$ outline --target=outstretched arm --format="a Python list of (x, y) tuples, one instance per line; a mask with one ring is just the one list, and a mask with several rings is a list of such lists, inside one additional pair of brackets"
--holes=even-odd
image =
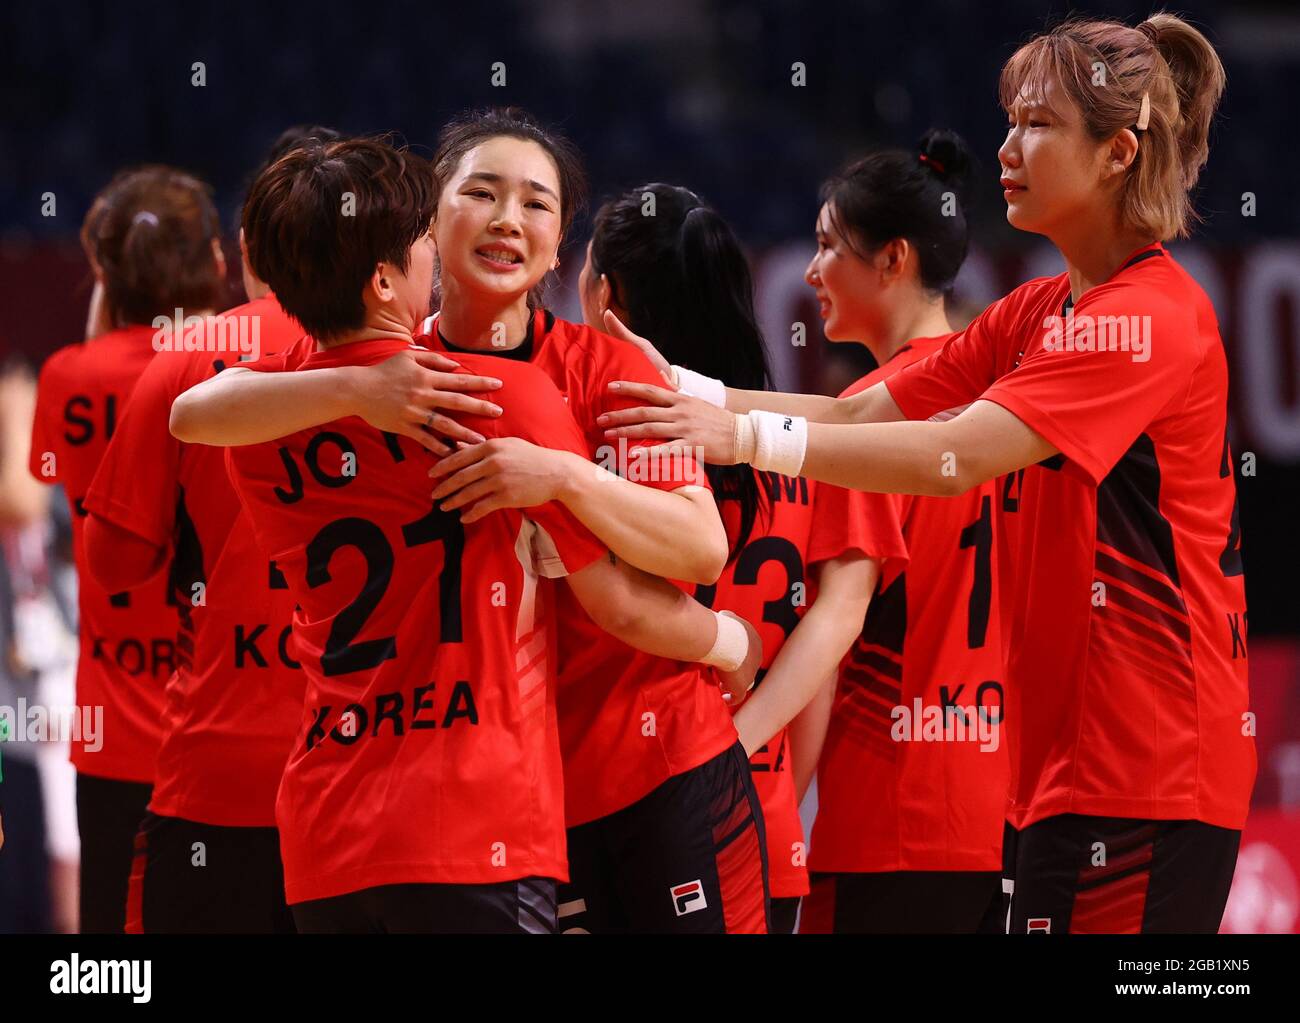
[[(725, 409), (737, 413), (761, 410), (803, 417), (811, 422), (838, 423), (892, 422), (905, 418), (882, 383), (856, 395), (843, 399), (821, 395), (747, 390), (723, 386), (720, 393), (725, 394)], [(607, 332), (640, 349), (665, 380), (663, 399), (669, 408), (678, 403), (674, 399), (698, 400), (678, 389), (678, 368), (670, 365), (650, 340), (631, 332), (613, 312), (606, 310), (604, 317)], [(613, 414), (611, 424), (644, 422), (649, 420)], [(706, 382), (709, 392), (717, 391), (722, 382), (695, 377)]]
[(844, 426), (808, 424), (808, 442), (801, 475), (861, 491), (935, 496), (955, 496), (992, 479), (1059, 454), (1058, 449), (1007, 409), (993, 402), (980, 399), (955, 418), (941, 422), (906, 422)]
[[(1014, 471), (1058, 454), (1058, 449), (1007, 409), (989, 400), (977, 400), (956, 417), (940, 422), (897, 421), (848, 425), (809, 423), (802, 465), (779, 470), (861, 491), (950, 497), (1010, 471)], [(755, 460), (752, 431), (746, 451), (738, 414), (649, 385), (621, 382), (614, 384), (625, 396), (646, 401), (645, 407), (609, 412), (599, 420), (610, 438), (659, 438), (669, 445), (687, 445), (702, 449), (706, 460), (717, 465)], [(866, 396), (873, 414), (888, 412), (885, 402), (897, 409), (881, 383), (855, 397)]]

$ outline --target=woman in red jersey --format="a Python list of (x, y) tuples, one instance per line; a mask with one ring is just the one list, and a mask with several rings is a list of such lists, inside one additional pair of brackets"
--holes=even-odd
[[(1214, 312), (1204, 292), (1164, 249), (1162, 240), (1185, 235), (1194, 216), (1188, 196), (1207, 158), (1209, 127), (1224, 85), (1223, 65), (1205, 37), (1175, 16), (1158, 13), (1134, 29), (1112, 21), (1070, 21), (1020, 47), (1002, 70), (1000, 93), (1011, 123), (999, 155), (1009, 223), (1051, 239), (1066, 260), (1066, 273), (1026, 283), (995, 303), (930, 357), (845, 400), (728, 392), (729, 412), (656, 388), (620, 387), (657, 405), (617, 416), (616, 436), (686, 439), (720, 462), (747, 461), (865, 490), (952, 496), (1006, 475), (1000, 511), (1018, 555), (1004, 588), (1013, 803), (1004, 851), (1011, 932), (1216, 931), (1226, 901), (1257, 764), (1247, 696), (1245, 602), (1233, 464), (1226, 436), (1227, 366)], [(942, 422), (919, 421), (960, 408)]]
[[(1004, 691), (999, 616), (992, 599), (996, 576), (993, 527), (994, 483), (987, 482), (954, 498), (888, 496), (902, 526), (908, 560), (888, 565), (851, 654), (841, 666), (832, 709), (821, 699), (805, 714), (811, 734), (799, 756), (817, 755), (818, 809), (811, 844), (812, 893), (805, 904), (801, 932), (970, 933), (987, 920), (999, 925), (1001, 849), (1009, 764), (1000, 733)], [(823, 185), (815, 254), (804, 276), (816, 293), (827, 339), (863, 343), (880, 366), (842, 392), (849, 397), (925, 358), (953, 335), (946, 304), (968, 246), (964, 202), (971, 157), (963, 141), (952, 132), (931, 131), (914, 150), (879, 150), (853, 163)], [(926, 715), (942, 727), (925, 731)], [(869, 496), (852, 490), (856, 502)]]
[(225, 270), (217, 214), (205, 184), (172, 168), (153, 166), (120, 173), (96, 198), (82, 226), (82, 244), (97, 280), (88, 341), (62, 349), (49, 359), (41, 370), (30, 458), (31, 474), (44, 483), (62, 483), (73, 512), (74, 555), (78, 571), (81, 651), (77, 671), (77, 704), (83, 733), (74, 737), (71, 758), (77, 770), (77, 812), (81, 839), (80, 910), (82, 932), (122, 932), (133, 842), (151, 793), (160, 738), (163, 689), (175, 665), (176, 613), (167, 603), (164, 573), (131, 590), (110, 594), (87, 571), (83, 500), (138, 378), (154, 356), (159, 318), (202, 316), (219, 307)]
[[(734, 718), (763, 808), (769, 862), (773, 933), (793, 933), (800, 898), (808, 893), (807, 858), (786, 727), (836, 668), (858, 633), (880, 570), (880, 560), (903, 555), (902, 537), (889, 500), (737, 466), (708, 468), (714, 494), (729, 530), (730, 557), (717, 583), (695, 587), (696, 598), (710, 607), (727, 607), (764, 629), (764, 675)], [(755, 321), (752, 279), (743, 249), (724, 219), (690, 190), (665, 184), (646, 184), (606, 202), (598, 213), (579, 285), (586, 323), (596, 325), (611, 312), (639, 333), (655, 337), (669, 357), (701, 373), (721, 375), (738, 387), (761, 389), (770, 386), (765, 343)], [(607, 872), (607, 822), (598, 821), (570, 830), (571, 898), (592, 901), (584, 887)], [(654, 203), (655, 216), (644, 215), (648, 203)]]
[[(456, 496), (443, 507), (462, 509), (466, 525), (495, 510), (492, 480), (477, 478), (487, 467), (532, 462), (535, 487), (525, 506), (557, 498), (620, 558), (651, 574), (705, 584), (716, 580), (727, 558), (726, 534), (701, 467), (687, 454), (658, 459), (644, 457), (651, 444), (607, 445), (596, 418), (621, 404), (607, 386), (617, 378), (660, 379), (641, 352), (601, 332), (556, 318), (540, 304), (540, 291), (586, 190), (579, 159), (570, 146), (518, 111), (491, 111), (457, 120), (443, 130), (435, 162), (440, 191), (434, 228), (439, 260), (441, 311), (427, 323), (421, 343), (443, 354), (474, 351), (532, 363), (558, 386), (588, 443), (590, 458), (623, 474), (596, 471), (575, 457), (539, 460), (537, 448), (503, 437), (449, 458), (441, 468)], [(571, 827), (616, 814), (638, 854), (618, 860), (621, 911), (589, 922), (596, 929), (683, 931), (765, 931), (767, 891), (761, 812), (742, 745), (716, 687), (701, 666), (638, 653), (599, 629), (568, 590), (560, 591), (559, 707), (566, 780), (566, 817)], [(252, 444), (340, 417), (359, 414), (374, 426), (442, 446), (424, 432), (425, 425), (464, 440), (435, 412), (424, 364), (445, 369), (449, 364), (404, 355), (375, 367), (349, 367), (232, 383), (229, 371), (177, 400), (172, 425), (186, 441)], [(476, 412), (491, 406), (468, 397)]]

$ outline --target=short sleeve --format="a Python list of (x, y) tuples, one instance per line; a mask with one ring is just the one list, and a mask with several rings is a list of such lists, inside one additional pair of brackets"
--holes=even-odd
[[(1123, 284), (1090, 291), (1055, 335), (1045, 328), (1042, 343), (1034, 345), (1016, 368), (1000, 379), (981, 396), (1004, 407), (1041, 435), (1084, 472), (1094, 486), (1099, 484), (1142, 432), (1172, 403), (1185, 397), (1199, 356), (1195, 340), (1199, 333), (1191, 310), (1181, 309), (1149, 289)], [(1121, 325), (1133, 337), (1123, 344), (1118, 333)]]
[[(588, 457), (583, 436), (557, 388), (542, 371), (528, 364), (516, 364), (494, 359), (490, 371), (503, 381), (501, 391), (487, 392), (484, 397), (499, 403), (503, 410), (499, 418), (459, 417), (487, 436), (514, 436), (543, 447), (574, 453), (586, 461)], [(536, 527), (531, 543), (535, 566), (542, 575), (554, 578), (574, 573), (608, 554), (607, 547), (559, 502), (548, 502), (525, 511), (525, 518)], [(473, 359), (461, 359), (465, 369), (477, 372)]]
[[(186, 389), (192, 376), (197, 383), (202, 374), (192, 373), (195, 361), (181, 358), (154, 358), (141, 375), (98, 468), (83, 504), (87, 511), (161, 547), (171, 541), (175, 516), (181, 444), (169, 431), (171, 401)], [(141, 471), (141, 462), (147, 463), (147, 471)]]
[(905, 561), (909, 555), (902, 531), (902, 501), (895, 495), (867, 493), (818, 482), (815, 488), (812, 526), (806, 559), (809, 565), (855, 552), (883, 561), (892, 560)]
[(58, 367), (59, 355), (56, 354), (46, 361), (39, 374), (29, 456), (29, 470), (32, 476), (40, 482), (50, 484), (59, 483), (58, 466), (57, 418), (59, 407), (65, 399)]
[(1021, 303), (1019, 289), (989, 306), (962, 331), (955, 334), (942, 346), (927, 357), (901, 369), (884, 381), (891, 396), (909, 420), (925, 420), (945, 411), (962, 408), (980, 397), (997, 378), (1000, 363), (1010, 365), (1004, 357), (1005, 349), (1013, 345), (1017, 330), (1015, 311)]
[[(614, 458), (626, 477), (638, 483), (670, 492), (689, 485), (711, 489), (703, 464), (691, 451), (685, 450), (663, 455), (637, 455), (638, 450), (648, 452), (663, 442), (654, 438), (612, 440), (604, 437), (600, 430), (601, 442), (589, 456), (602, 463)], [(593, 395), (594, 417), (608, 412), (643, 406), (645, 401), (627, 397), (609, 389), (609, 383), (621, 380), (664, 387), (664, 380), (645, 355), (632, 344), (615, 340), (610, 343), (600, 371), (597, 394)], [(638, 471), (644, 465), (647, 471)]]

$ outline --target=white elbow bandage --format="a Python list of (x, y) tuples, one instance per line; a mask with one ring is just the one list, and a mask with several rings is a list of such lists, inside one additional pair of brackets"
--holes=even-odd
[(803, 466), (807, 443), (807, 422), (805, 418), (758, 410), (754, 410), (745, 415), (737, 415), (735, 419), (735, 454), (737, 461), (749, 463), (756, 469), (773, 471), (788, 476), (798, 476)]
[(749, 638), (747, 630), (741, 620), (730, 611), (714, 612), (717, 623), (717, 634), (712, 647), (700, 662), (728, 672), (737, 670), (744, 662), (749, 650)]
[(676, 385), (679, 392), (705, 401), (719, 408), (726, 408), (726, 387), (722, 381), (679, 366), (674, 365), (672, 368)]

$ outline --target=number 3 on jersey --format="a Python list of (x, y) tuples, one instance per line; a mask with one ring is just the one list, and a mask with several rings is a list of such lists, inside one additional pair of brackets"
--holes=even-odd
[[(782, 537), (766, 536), (751, 541), (736, 559), (733, 578), (736, 585), (753, 585), (757, 583), (761, 567), (769, 562), (776, 562), (784, 567), (786, 578), (785, 587), (778, 597), (763, 603), (762, 621), (779, 626), (787, 639), (800, 621), (795, 602), (795, 586), (804, 584), (804, 568), (800, 552), (792, 542)], [(696, 599), (711, 609), (716, 599), (717, 585), (700, 585), (696, 591)], [(765, 671), (760, 671), (755, 682), (757, 687)]]

